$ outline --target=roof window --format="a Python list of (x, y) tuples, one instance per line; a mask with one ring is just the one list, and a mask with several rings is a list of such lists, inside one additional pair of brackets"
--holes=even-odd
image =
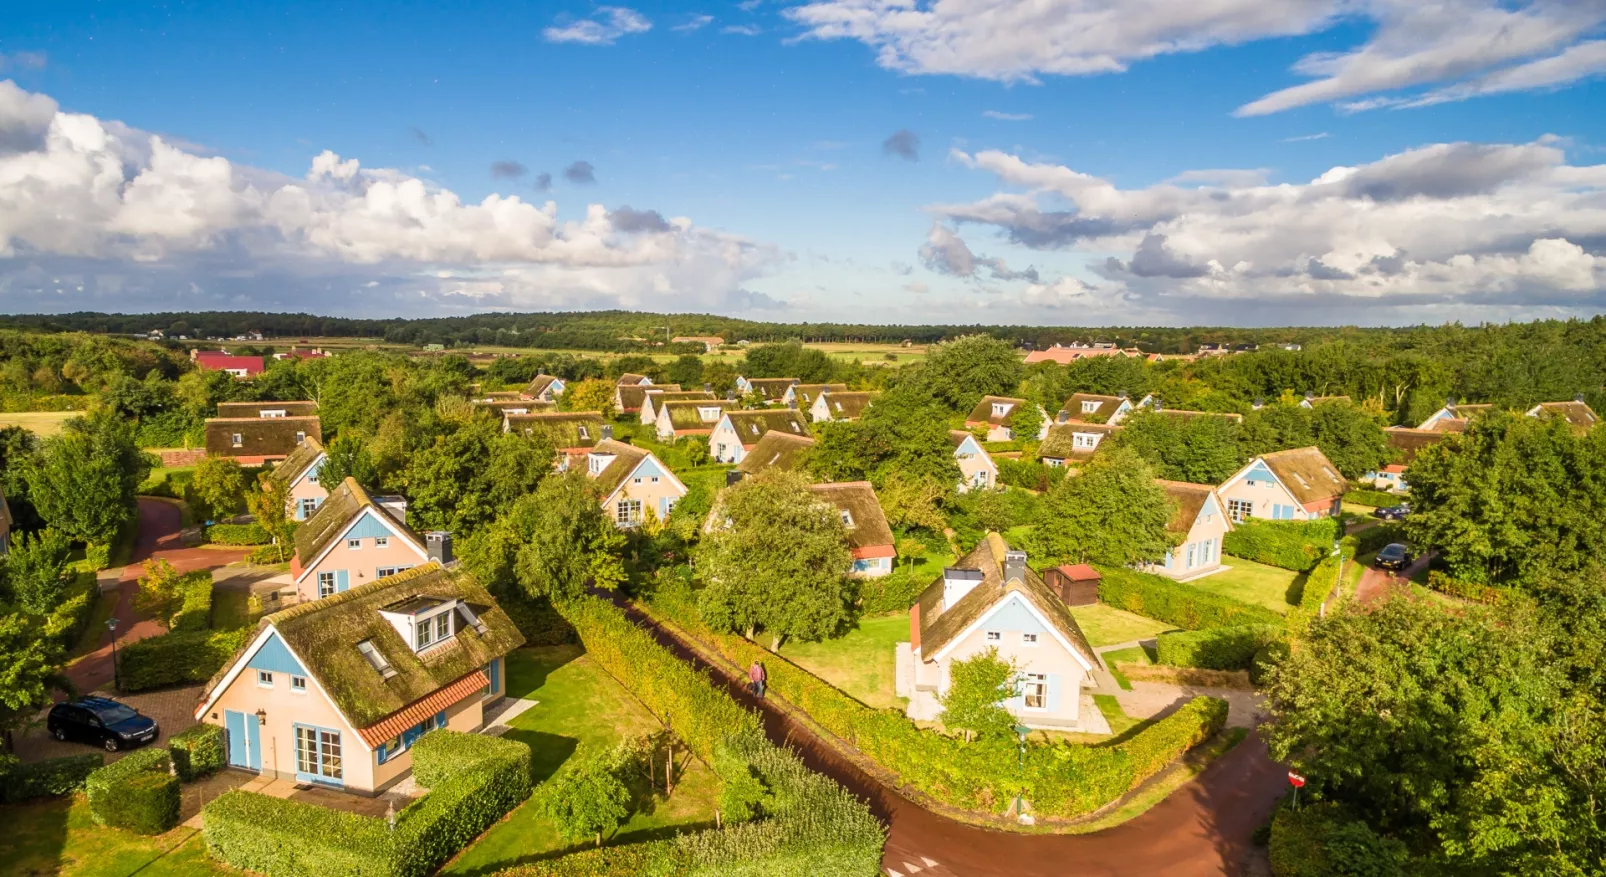
[(363, 640), (356, 645), (357, 649), (374, 669), (381, 674), (382, 678), (387, 679), (397, 676), (397, 671), (391, 666), (389, 662), (377, 649), (370, 640)]

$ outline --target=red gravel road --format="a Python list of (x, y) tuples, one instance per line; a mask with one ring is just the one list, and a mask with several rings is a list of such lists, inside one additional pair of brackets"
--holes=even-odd
[[(1272, 762), (1257, 733), (1207, 768), (1202, 775), (1142, 815), (1115, 828), (1084, 835), (1026, 835), (990, 830), (957, 822), (924, 809), (875, 780), (769, 704), (756, 701), (745, 687), (746, 679), (735, 680), (715, 666), (716, 677), (742, 705), (760, 709), (768, 737), (777, 744), (793, 746), (810, 768), (829, 776), (865, 800), (890, 829), (882, 866), (886, 875), (936, 877), (1090, 877), (1153, 875), (1160, 877), (1212, 877), (1244, 874), (1254, 830), (1267, 822), (1285, 787), (1285, 769)], [(709, 666), (665, 631), (654, 628), (661, 642), (697, 666)], [(650, 620), (623, 605), (636, 621), (651, 626)]]
[(1395, 589), (1408, 589), (1411, 578), (1419, 573), (1430, 563), (1432, 556), (1429, 554), (1415, 559), (1406, 569), (1396, 572), (1381, 569), (1375, 566), (1368, 566), (1356, 588), (1356, 600), (1361, 603), (1367, 603), (1381, 598)]
[[(165, 633), (165, 629), (153, 621), (139, 618), (134, 602), (142, 562), (152, 558), (164, 558), (181, 572), (217, 568), (243, 559), (251, 549), (184, 548), (180, 540), (182, 516), (178, 506), (160, 500), (141, 497), (138, 501), (138, 535), (131, 563), (122, 570), (117, 582), (118, 600), (112, 616), (118, 620), (116, 635), (118, 645)], [(66, 668), (68, 678), (83, 692), (93, 691), (113, 681), (112, 632), (103, 629), (98, 649)]]

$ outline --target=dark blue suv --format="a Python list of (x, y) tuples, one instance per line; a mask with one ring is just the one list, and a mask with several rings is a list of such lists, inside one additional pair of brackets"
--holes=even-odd
[(154, 741), (159, 733), (159, 727), (153, 718), (142, 715), (132, 708), (109, 698), (90, 696), (73, 702), (56, 704), (50, 711), (47, 721), (47, 730), (58, 741), (76, 740), (103, 747), (108, 751), (114, 752), (120, 749)]

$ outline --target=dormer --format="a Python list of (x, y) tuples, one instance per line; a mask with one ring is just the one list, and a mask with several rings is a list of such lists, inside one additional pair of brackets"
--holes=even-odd
[(383, 608), (379, 612), (393, 627), (414, 652), (423, 652), (451, 641), (466, 624), (466, 619), (456, 611), (460, 601), (453, 599), (447, 599), (418, 595)]
[(1008, 415), (1013, 406), (1013, 403), (1003, 402), (994, 402), (992, 405), (992, 413), (993, 417), (1004, 417)]
[(588, 474), (593, 477), (600, 475), (613, 461), (616, 458), (614, 454), (592, 452), (587, 455), (588, 463)]
[(702, 422), (708, 423), (718, 420), (723, 413), (723, 408), (719, 406), (707, 406), (705, 407), (698, 407), (697, 411)]
[(982, 583), (985, 574), (979, 569), (969, 569), (948, 567), (943, 570), (944, 596), (944, 611), (951, 609), (976, 587)]
[(1083, 400), (1080, 404), (1082, 414), (1095, 413), (1103, 403), (1097, 400)]

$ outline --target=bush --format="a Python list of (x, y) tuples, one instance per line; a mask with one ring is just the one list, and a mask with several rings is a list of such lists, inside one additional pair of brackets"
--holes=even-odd
[(1402, 494), (1396, 494), (1380, 490), (1364, 489), (1355, 489), (1344, 494), (1343, 498), (1345, 502), (1377, 508), (1384, 508), (1396, 506), (1407, 501), (1407, 497)]
[(177, 586), (182, 605), (174, 615), (169, 628), (171, 632), (189, 632), (206, 630), (210, 627), (213, 585), (213, 579), (210, 571), (202, 570), (185, 574), (180, 579)]
[(1250, 668), (1257, 653), (1273, 642), (1280, 641), (1284, 630), (1283, 625), (1246, 625), (1195, 631), (1161, 633), (1157, 639), (1157, 663), (1168, 666), (1196, 668), (1212, 670), (1244, 670)]
[(1403, 529), (1399, 524), (1387, 523), (1361, 530), (1354, 536), (1355, 552), (1361, 554), (1377, 551), (1389, 544), (1398, 542), (1402, 543), (1407, 541)]
[(170, 773), (170, 758), (166, 749), (148, 748), (130, 754), (89, 774), (85, 782), (91, 815), (97, 824), (150, 835), (163, 833), (178, 823), (180, 806), (179, 778)]
[(1322, 605), (1337, 586), (1344, 564), (1353, 558), (1355, 551), (1355, 537), (1346, 537), (1341, 544), (1341, 553), (1337, 555), (1330, 553), (1319, 564), (1306, 575), (1299, 605), (1290, 610), (1284, 620), (1285, 626), (1291, 637), (1301, 636), (1312, 620), (1320, 615)]
[(917, 574), (917, 568), (911, 564), (896, 567), (890, 575), (860, 580), (859, 585), (860, 613), (864, 616), (868, 616), (907, 611), (916, 601), (933, 577), (928, 573)]
[(206, 540), (213, 544), (240, 546), (257, 546), (270, 544), (273, 537), (258, 523), (249, 523), (247, 524), (214, 524), (206, 528), (205, 533)]
[(246, 556), (247, 561), (253, 564), (266, 565), (276, 564), (288, 561), (293, 554), (293, 549), (286, 547), (282, 561), (278, 546), (270, 544), (256, 548)]
[(1283, 617), (1267, 608), (1242, 602), (1229, 597), (1156, 575), (1127, 569), (1106, 567), (1100, 569), (1102, 577), (1098, 590), (1099, 602), (1190, 630), (1199, 630), (1247, 625), (1280, 624)]
[(1320, 518), (1309, 521), (1270, 521), (1262, 519), (1250, 519), (1237, 524), (1223, 538), (1223, 553), (1286, 569), (1303, 572), (1312, 569), (1332, 550), (1333, 541), (1339, 536), (1339, 522), (1332, 518)]
[(97, 753), (62, 757), (26, 764), (19, 763), (15, 756), (0, 753), (0, 802), (15, 803), (37, 797), (70, 795), (83, 789), (88, 776), (104, 765), (104, 756)]
[(1485, 584), (1457, 579), (1439, 570), (1431, 570), (1428, 577), (1427, 587), (1431, 590), (1464, 600), (1493, 605), (1500, 602), (1507, 596), (1505, 590)]
[(419, 877), (430, 873), (530, 795), (530, 748), (516, 741), (437, 729), (423, 736), (412, 749), (415, 773), (431, 792), (399, 811), (393, 832), (382, 819), (331, 810), (320, 806), (236, 790), (226, 793), (204, 807), (204, 834), (211, 857), (231, 866), (277, 877), (310, 874)]
[(127, 692), (136, 692), (167, 686), (205, 682), (248, 640), (252, 630), (246, 629), (226, 631), (182, 631), (144, 639), (120, 647), (118, 658), (118, 678), (120, 690)]
[(186, 782), (215, 773), (226, 765), (227, 751), (223, 727), (202, 723), (171, 737), (168, 742), (169, 753), (179, 778)]
[(1287, 640), (1280, 639), (1264, 646), (1257, 652), (1251, 662), (1249, 669), (1249, 677), (1252, 684), (1259, 685), (1267, 678), (1267, 674), (1289, 656), (1291, 652), (1291, 647)]
[(1000, 484), (1042, 492), (1045, 492), (1066, 476), (1067, 470), (1062, 467), (1052, 467), (1039, 462), (1006, 458), (996, 458), (995, 463), (998, 469), (998, 480)]
[(1268, 851), (1273, 874), (1277, 877), (1405, 877), (1406, 848), (1398, 841), (1381, 837), (1363, 822), (1349, 818), (1333, 803), (1318, 803), (1296, 810), (1281, 808), (1273, 817)]
[(106, 570), (110, 565), (112, 546), (108, 543), (88, 543), (85, 547), (84, 566), (94, 571)]
[(533, 597), (516, 586), (493, 589), (498, 604), (514, 623), (524, 637), (527, 646), (547, 646), (573, 643), (577, 641), (574, 629), (556, 610), (546, 597)]

